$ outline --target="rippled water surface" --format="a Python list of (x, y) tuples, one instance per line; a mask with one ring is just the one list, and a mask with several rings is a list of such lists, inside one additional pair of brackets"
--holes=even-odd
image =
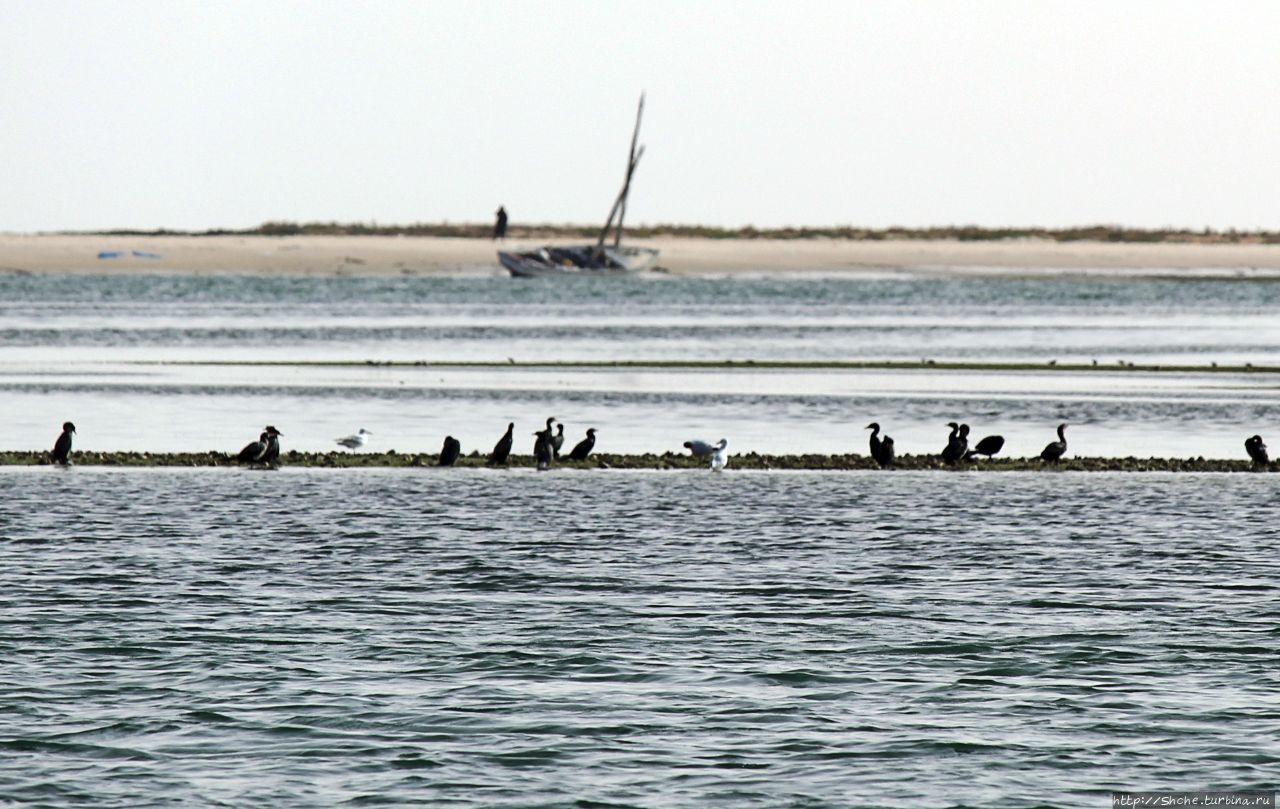
[(1109, 806), (1109, 789), (1272, 788), (1280, 761), (1280, 679), (1276, 672), (1280, 512), (1270, 475), (1009, 475), (407, 471), (45, 470), (0, 471), (0, 701), (0, 800), (54, 806), (284, 806)]
[[(948, 420), (969, 421), (977, 434), (1002, 433), (1010, 456), (1036, 456), (1063, 420), (1073, 425), (1072, 453), (1094, 456), (1243, 457), (1243, 438), (1267, 430), (1280, 408), (1280, 385), (1271, 374), (1050, 372), (1048, 362), (1145, 363), (1275, 365), (1280, 357), (1280, 283), (1268, 281), (1054, 278), (721, 278), (565, 279), (559, 282), (521, 282), (506, 278), (0, 275), (0, 448), (37, 449), (50, 445), (64, 419), (75, 421), (82, 450), (237, 451), (270, 422), (285, 433), (285, 449), (324, 450), (362, 426), (374, 434), (368, 449), (435, 453), (447, 434), (459, 438), (465, 452), (489, 450), (510, 421), (526, 436), (550, 415), (564, 422), (573, 441), (597, 427), (602, 452), (676, 451), (689, 438), (730, 438), (734, 452), (847, 452), (865, 447), (865, 424), (877, 420), (896, 438), (899, 453), (937, 452), (946, 442)], [(642, 360), (922, 360), (1045, 363), (1045, 372), (803, 372), (738, 369), (695, 372), (664, 368), (628, 371), (511, 368), (386, 367), (366, 362), (536, 362)], [(248, 366), (263, 361), (298, 362), (288, 366)], [(355, 362), (343, 368), (316, 363)]]

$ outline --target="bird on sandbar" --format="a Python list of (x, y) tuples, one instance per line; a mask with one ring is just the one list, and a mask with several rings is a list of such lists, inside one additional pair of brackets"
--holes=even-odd
[(72, 450), (72, 437), (76, 432), (75, 425), (71, 422), (65, 422), (62, 426), (62, 432), (56, 440), (53, 450), (51, 452), (51, 460), (55, 463), (65, 466), (70, 466), (70, 454)]
[(1267, 448), (1260, 435), (1254, 435), (1247, 439), (1244, 444), (1247, 453), (1255, 465), (1260, 466), (1266, 466), (1270, 462)]
[(454, 465), (458, 459), (461, 453), (460, 442), (452, 436), (447, 436), (444, 440), (442, 448), (437, 465), (443, 467), (449, 467)]
[(967, 452), (965, 456), (965, 460), (971, 460), (978, 455), (985, 455), (989, 461), (996, 454), (1000, 452), (1004, 445), (1005, 439), (999, 435), (992, 435), (985, 437), (978, 442), (975, 447)]
[(552, 443), (553, 457), (557, 459), (560, 457), (560, 452), (565, 440), (564, 433), (564, 424), (557, 422), (557, 431), (551, 438)]
[(550, 470), (554, 456), (552, 442), (553, 432), (549, 422), (546, 429), (533, 433), (536, 437), (533, 453), (536, 463), (536, 468), (540, 471)]
[(968, 443), (967, 439), (968, 431), (967, 425), (962, 425), (955, 422), (950, 422), (946, 425), (952, 428), (948, 438), (948, 444), (941, 453), (941, 457), (944, 462), (951, 465), (958, 463), (965, 455), (968, 448)]
[(1058, 441), (1052, 442), (1046, 445), (1040, 456), (1042, 460), (1048, 463), (1056, 463), (1060, 460), (1067, 450), (1067, 442), (1065, 436), (1065, 430), (1068, 425), (1064, 423), (1057, 426)]
[[(881, 439), (880, 434), (880, 424), (873, 422), (864, 429), (872, 430), (869, 441), (871, 458), (883, 469), (893, 464), (893, 439), (886, 435)], [(888, 447), (888, 453), (885, 452), (886, 442)]]
[(513, 437), (514, 423), (509, 423), (506, 431), (496, 444), (486, 463), (487, 466), (505, 466), (513, 446)]
[(683, 443), (684, 447), (690, 450), (691, 456), (696, 458), (707, 457), (715, 450), (715, 446), (705, 441), (699, 440), (691, 440)]
[(265, 465), (274, 465), (278, 464), (280, 453), (279, 437), (283, 435), (273, 426), (268, 425), (265, 429), (266, 434), (268, 435), (267, 446), (266, 450), (258, 461)]
[(714, 448), (709, 457), (709, 468), (714, 471), (721, 471), (726, 467), (728, 460), (726, 450), (728, 442), (726, 438), (722, 438)]
[(364, 428), (360, 428), (356, 434), (346, 436), (335, 440), (337, 444), (353, 451), (363, 447), (367, 443), (368, 437), (373, 434)]
[(586, 432), (586, 437), (573, 447), (569, 455), (569, 460), (580, 461), (585, 461), (593, 449), (595, 444), (595, 436), (597, 432), (595, 428), (589, 428)]
[(258, 463), (267, 450), (269, 443), (269, 434), (265, 431), (260, 434), (258, 441), (249, 443), (241, 450), (236, 459), (238, 463), (245, 464)]

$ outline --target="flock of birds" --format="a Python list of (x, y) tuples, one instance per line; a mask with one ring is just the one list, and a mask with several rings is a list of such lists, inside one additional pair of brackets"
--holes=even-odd
[[(948, 422), (950, 429), (947, 444), (939, 455), (950, 466), (982, 456), (989, 460), (1003, 449), (1005, 440), (1001, 435), (986, 436), (970, 448), (969, 442), (970, 426), (962, 423)], [(560, 456), (564, 443), (564, 424), (549, 416), (544, 429), (534, 432), (533, 454), (539, 470), (548, 470)], [(257, 440), (246, 445), (237, 456), (238, 463), (259, 466), (273, 466), (279, 463), (281, 434), (273, 425), (265, 427)], [(694, 457), (707, 459), (710, 470), (719, 471), (727, 467), (727, 439), (722, 438), (715, 445), (701, 440), (686, 441), (683, 445)], [(882, 468), (892, 467), (895, 459), (894, 439), (886, 434), (882, 436), (880, 424), (873, 422), (865, 428), (870, 430), (869, 447), (871, 457)], [(66, 421), (51, 453), (51, 461), (65, 466), (69, 465), (75, 425)], [(510, 423), (487, 459), (487, 466), (505, 466), (514, 444), (514, 423)], [(1057, 440), (1047, 444), (1038, 457), (1047, 463), (1057, 463), (1067, 452), (1066, 425), (1057, 426)], [(1260, 435), (1253, 435), (1244, 442), (1245, 450), (1255, 465), (1266, 466), (1270, 461), (1266, 445)], [(594, 449), (597, 430), (589, 427), (584, 438), (571, 449), (566, 458), (575, 461), (585, 461)], [(453, 466), (461, 455), (460, 441), (446, 435), (437, 466)], [(362, 427), (357, 433), (335, 440), (338, 445), (351, 450), (362, 448), (372, 433)]]

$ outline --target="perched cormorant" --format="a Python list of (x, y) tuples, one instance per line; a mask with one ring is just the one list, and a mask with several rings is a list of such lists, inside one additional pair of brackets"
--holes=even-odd
[(539, 471), (545, 471), (550, 469), (554, 456), (552, 445), (552, 430), (549, 424), (546, 429), (533, 433), (536, 437), (533, 454)]
[(889, 468), (893, 466), (895, 458), (894, 441), (891, 437), (886, 435), (881, 441), (881, 457), (878, 461), (882, 468)]
[(353, 450), (363, 447), (367, 442), (368, 436), (373, 434), (364, 428), (360, 428), (356, 434), (351, 435), (341, 438), (335, 440), (337, 444), (346, 448)]
[(265, 453), (269, 444), (269, 434), (264, 431), (260, 435), (258, 440), (250, 443), (243, 448), (237, 457), (237, 462), (242, 464), (259, 462), (262, 457)]
[[(892, 439), (886, 435), (883, 439), (879, 437), (880, 427), (878, 423), (873, 422), (865, 428), (872, 430), (869, 442), (871, 458), (882, 468), (892, 465), (893, 460)], [(889, 454), (885, 455), (884, 446), (887, 441), (889, 448)]]
[(497, 443), (487, 461), (488, 466), (506, 465), (510, 453), (513, 445), (513, 437), (514, 423), (509, 423), (507, 430)]
[(560, 456), (560, 452), (565, 440), (564, 435), (564, 427), (563, 423), (557, 423), (557, 431), (551, 438), (554, 458), (558, 459)]
[(553, 457), (555, 457), (554, 448), (554, 442), (553, 425), (557, 420), (553, 417), (549, 417), (546, 421), (546, 427), (544, 431), (539, 431), (532, 434), (536, 437), (535, 444), (535, 455), (538, 453), (536, 447), (538, 442), (543, 440), (543, 433), (545, 433), (549, 448), (552, 450)]
[(1255, 465), (1261, 466), (1265, 466), (1269, 464), (1269, 458), (1266, 445), (1260, 435), (1255, 435), (1245, 440), (1244, 446), (1249, 456)]
[(1057, 429), (1058, 441), (1047, 444), (1040, 456), (1043, 461), (1050, 463), (1057, 463), (1065, 453), (1067, 449), (1067, 442), (1065, 436), (1065, 430), (1068, 425), (1064, 423), (1059, 425)]
[(709, 468), (715, 471), (722, 471), (727, 464), (727, 456), (726, 449), (728, 444), (727, 439), (722, 438), (714, 448), (710, 455)]
[(268, 426), (264, 429), (268, 436), (268, 441), (266, 450), (258, 461), (266, 465), (278, 464), (280, 452), (279, 438), (283, 435), (274, 426)]
[(994, 455), (999, 453), (1003, 447), (1005, 440), (1002, 436), (995, 435), (985, 437), (978, 442), (974, 449), (970, 450), (966, 453), (966, 460), (970, 460), (977, 455), (985, 455), (989, 461)]
[(705, 457), (710, 455), (714, 451), (715, 446), (707, 442), (700, 440), (691, 440), (683, 443), (684, 447), (690, 450), (692, 457)]
[(61, 433), (57, 439), (54, 447), (51, 453), (51, 458), (53, 462), (66, 466), (70, 465), (69, 457), (72, 450), (72, 436), (76, 431), (75, 425), (70, 422), (64, 422)]
[(445, 437), (438, 463), (438, 466), (446, 467), (453, 466), (459, 457), (461, 450), (459, 441), (450, 435)]
[(948, 464), (956, 464), (964, 457), (968, 447), (967, 437), (968, 433), (968, 426), (949, 421), (948, 426), (952, 428), (947, 445), (941, 454), (942, 460)]
[(580, 461), (586, 460), (594, 447), (596, 430), (590, 427), (586, 432), (586, 437), (576, 445), (573, 448), (569, 456), (569, 460)]

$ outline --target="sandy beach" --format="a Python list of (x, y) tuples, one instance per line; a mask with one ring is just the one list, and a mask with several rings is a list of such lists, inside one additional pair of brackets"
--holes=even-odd
[[(1055, 242), (1044, 240), (980, 241), (906, 241), (762, 240), (664, 238), (632, 242), (661, 249), (660, 266), (673, 275), (721, 275), (737, 273), (864, 273), (1036, 275), (1169, 275), (1193, 277), (1280, 277), (1280, 245), (1241, 244)], [(494, 256), (499, 243), (486, 239), (362, 236), (128, 236), (0, 234), (0, 271), (52, 273), (175, 272), (180, 273), (397, 274), (504, 275)], [(507, 241), (507, 249), (535, 247), (542, 243)]]

